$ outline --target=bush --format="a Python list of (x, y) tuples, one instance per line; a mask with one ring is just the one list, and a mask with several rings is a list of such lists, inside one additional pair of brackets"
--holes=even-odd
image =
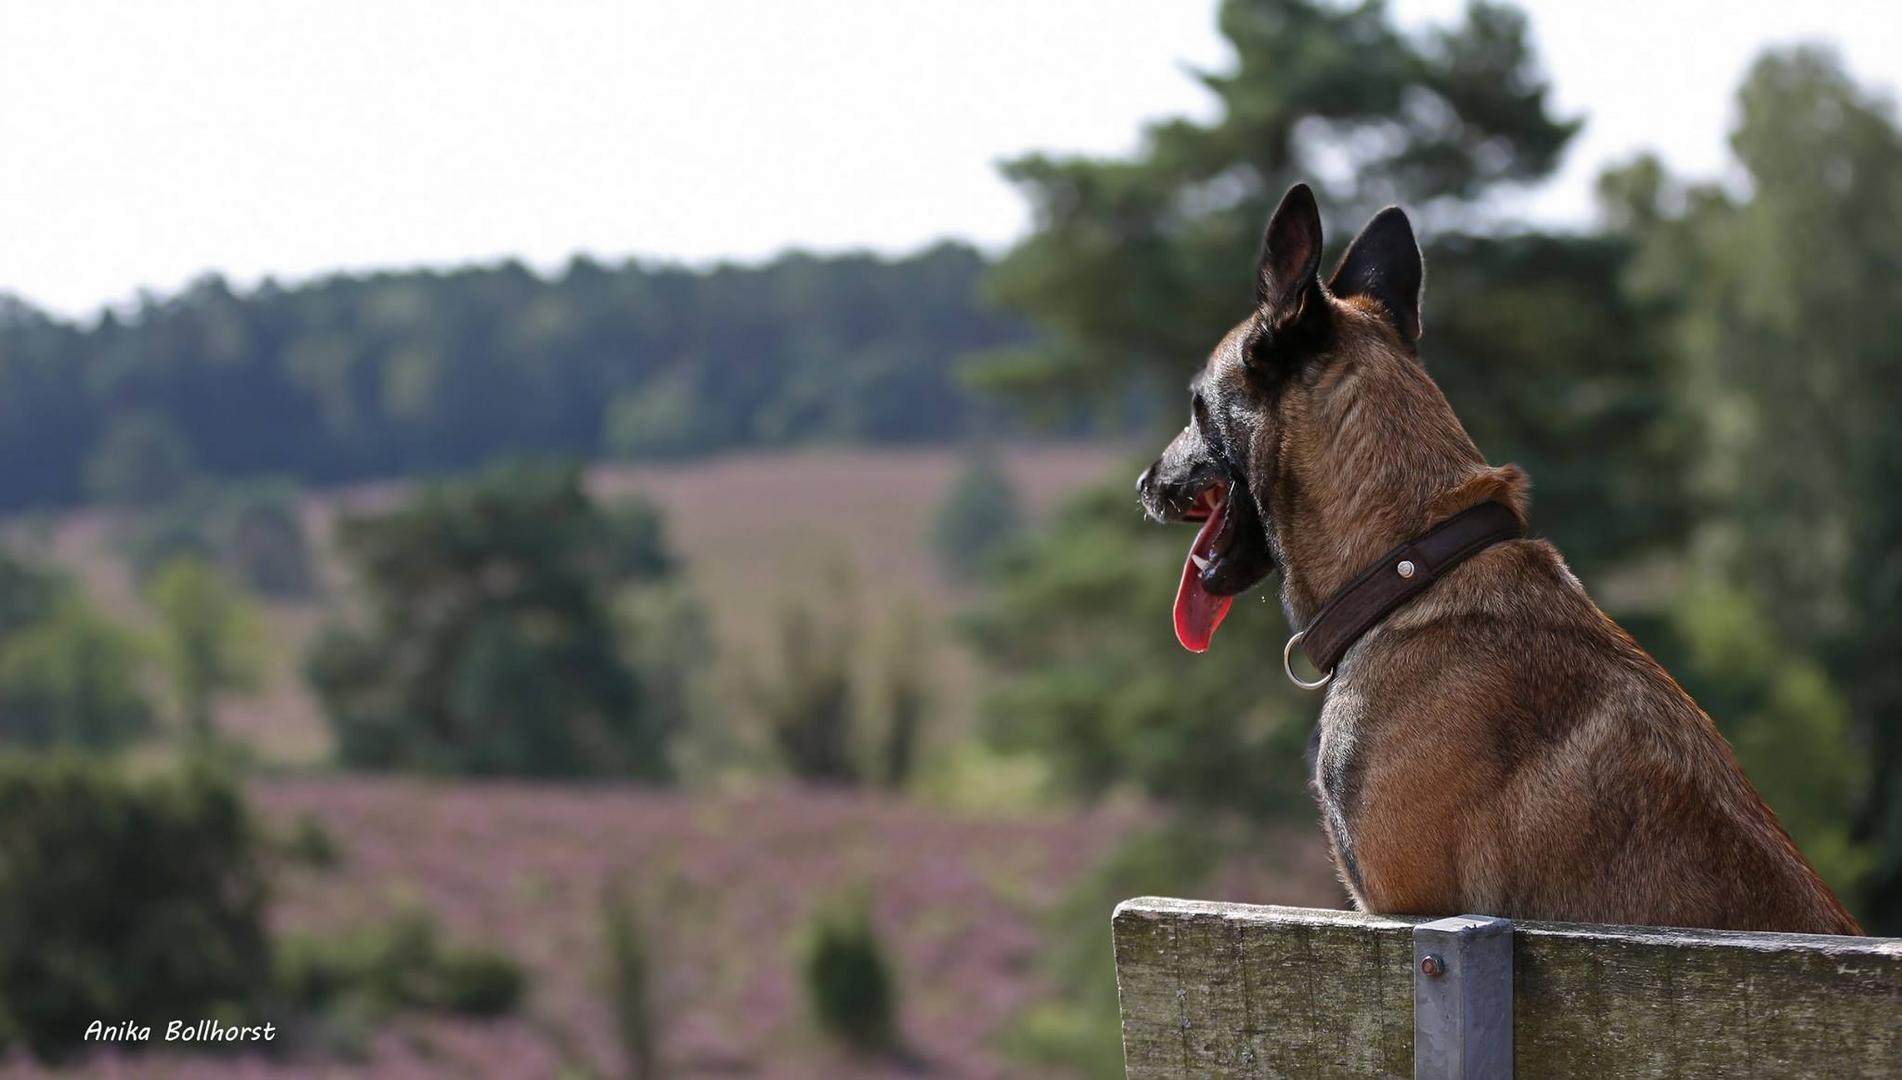
[(897, 991), (885, 948), (870, 917), (869, 905), (862, 895), (824, 905), (816, 914), (801, 943), (801, 973), (812, 1018), (822, 1031), (859, 1051), (879, 1051), (893, 1049), (897, 1040)]
[(280, 840), (280, 854), (291, 861), (319, 869), (332, 869), (342, 862), (341, 849), (331, 833), (316, 815), (306, 812), (299, 815), (290, 831)]
[(927, 635), (916, 609), (902, 606), (868, 635), (863, 628), (849, 571), (837, 566), (827, 569), (811, 598), (787, 597), (776, 612), (776, 660), (771, 669), (747, 668), (743, 688), (756, 714), (761, 718), (782, 767), (796, 779), (843, 787), (872, 782), (897, 790), (909, 784), (932, 707)]
[(618, 881), (605, 890), (602, 907), (602, 927), (607, 955), (608, 991), (628, 1076), (636, 1080), (650, 1080), (660, 1074), (660, 1028), (654, 982), (655, 978), (652, 940), (638, 907)]
[(303, 934), (287, 937), (277, 950), (277, 985), (284, 998), (298, 1007), (326, 1014), (365, 1011), (374, 1015), (409, 1009), (491, 1017), (511, 1012), (520, 1004), (527, 986), (527, 974), (517, 961), (498, 950), (480, 946), (443, 944), (434, 919), (424, 910), (404, 911), (382, 925), (327, 934)]
[(92, 1019), (152, 1023), (181, 1016), (259, 1023), (269, 981), (269, 954), (262, 915), (265, 887), (255, 854), (253, 825), (234, 784), (204, 770), (136, 782), (97, 760), (64, 755), (0, 755), (0, 1047), (0, 1051), (24, 1046), (45, 1059), (75, 1050)]
[(445, 948), (439, 955), (434, 1005), (441, 1010), (461, 1015), (483, 1017), (504, 1015), (515, 1010), (525, 995), (527, 976), (522, 966), (511, 957), (496, 949), (487, 946), (465, 945)]
[(316, 591), (316, 575), (295, 489), (273, 485), (247, 487), (229, 500), (224, 516), (221, 548), (227, 566), (248, 588), (266, 597), (294, 599), (308, 597)]
[(1013, 483), (992, 454), (981, 449), (972, 454), (938, 510), (933, 537), (940, 559), (954, 579), (967, 580), (977, 577), (999, 553), (1009, 545), (1023, 528), (1023, 515)]
[(884, 705), (885, 721), (880, 782), (889, 789), (905, 790), (914, 775), (923, 733), (932, 708), (925, 629), (917, 609), (908, 607), (901, 610), (887, 633), (883, 675), (880, 690)]
[[(837, 600), (829, 609), (799, 600), (788, 600), (777, 614), (778, 670), (771, 679), (753, 673), (746, 687), (757, 713), (763, 717), (781, 762), (794, 777), (811, 782), (841, 785), (858, 784), (864, 772), (857, 756), (852, 663), (861, 634), (849, 600)], [(847, 591), (842, 586), (822, 591), (839, 596)]]

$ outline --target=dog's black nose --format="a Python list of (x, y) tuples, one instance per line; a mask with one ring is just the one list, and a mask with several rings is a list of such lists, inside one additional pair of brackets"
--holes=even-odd
[(1148, 486), (1148, 482), (1155, 466), (1153, 464), (1141, 472), (1136, 483), (1136, 488), (1139, 495), (1144, 494)]

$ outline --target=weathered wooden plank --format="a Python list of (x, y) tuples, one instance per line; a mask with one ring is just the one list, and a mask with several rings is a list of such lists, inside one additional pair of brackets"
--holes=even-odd
[[(1516, 1074), (1526, 1078), (1751, 1077), (1902, 1077), (1902, 940), (1519, 922), (1514, 930)], [(1113, 919), (1128, 1076), (1133, 1080), (1185, 1080), (1212, 1077), (1410, 1077), (1412, 1069), (1412, 926), (1421, 920), (1345, 912), (1144, 898), (1120, 904)]]

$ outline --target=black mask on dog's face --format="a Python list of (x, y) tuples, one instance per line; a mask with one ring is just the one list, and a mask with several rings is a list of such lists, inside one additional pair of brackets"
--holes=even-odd
[(1257, 310), (1223, 338), (1191, 385), (1190, 421), (1137, 482), (1147, 515), (1158, 521), (1197, 521), (1202, 523), (1185, 560), (1173, 613), (1178, 640), (1191, 651), (1204, 652), (1236, 595), (1258, 584), (1275, 566), (1270, 529), (1263, 517), (1276, 442), (1273, 403), (1288, 365), (1272, 363), (1271, 352), (1284, 352), (1300, 339), (1305, 348), (1311, 324), (1325, 315), (1325, 300), (1316, 277), (1321, 248), (1319, 215), (1311, 193), (1303, 184), (1289, 191), (1267, 228), (1257, 278)]
[(1191, 420), (1138, 479), (1139, 496), (1149, 517), (1160, 522), (1193, 521), (1202, 523), (1185, 561), (1173, 612), (1178, 640), (1191, 651), (1204, 652), (1236, 595), (1254, 586), (1275, 568), (1279, 536), (1269, 511), (1280, 464), (1282, 437), (1277, 415), (1288, 387), (1325, 363), (1334, 339), (1333, 297), (1371, 297), (1385, 311), (1407, 348), (1418, 338), (1421, 265), (1418, 248), (1404, 214), (1391, 208), (1376, 216), (1351, 245), (1327, 288), (1317, 278), (1323, 238), (1317, 205), (1306, 185), (1295, 185), (1285, 196), (1265, 232), (1257, 274), (1257, 309), (1223, 338), (1191, 385)]

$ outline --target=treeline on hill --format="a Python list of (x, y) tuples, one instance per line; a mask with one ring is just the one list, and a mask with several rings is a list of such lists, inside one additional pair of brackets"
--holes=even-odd
[(507, 454), (667, 456), (818, 440), (893, 442), (943, 440), (997, 419), (1000, 406), (963, 393), (954, 374), (959, 356), (1023, 339), (1021, 322), (978, 305), (975, 288), (986, 262), (973, 248), (945, 243), (903, 259), (789, 254), (759, 267), (722, 266), (703, 271), (630, 262), (613, 267), (579, 257), (549, 280), (514, 262), (484, 268), (331, 277), (304, 285), (235, 292), (221, 278), (206, 278), (173, 298), (146, 297), (135, 310), (80, 326), (0, 296), (0, 461), (0, 509), (78, 501), (142, 462), (187, 466), (214, 476), (280, 475), (311, 483), (462, 469)]

